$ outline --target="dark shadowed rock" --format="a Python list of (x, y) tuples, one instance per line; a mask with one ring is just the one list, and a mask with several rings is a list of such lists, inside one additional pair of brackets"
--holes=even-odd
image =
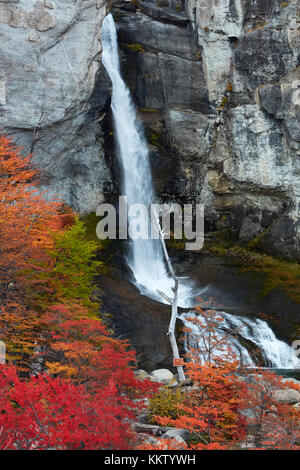
[(153, 3), (149, 1), (145, 1), (139, 0), (138, 2), (138, 6), (141, 11), (145, 13), (149, 16), (156, 20), (177, 25), (187, 25), (189, 22), (188, 18), (184, 14), (174, 11), (174, 9), (166, 7), (162, 8)]
[(155, 369), (162, 368), (169, 368), (172, 364), (172, 354), (167, 334), (170, 318), (170, 308), (151, 299), (145, 296), (141, 296), (137, 288), (125, 277), (121, 274), (117, 268), (113, 268), (110, 274), (98, 277), (98, 283), (103, 291), (102, 297), (103, 301), (103, 310), (109, 313), (112, 317), (112, 324), (115, 334), (122, 338), (130, 339), (132, 348), (136, 350), (139, 367), (149, 372)]
[(261, 225), (258, 221), (254, 221), (252, 217), (251, 216), (247, 216), (243, 221), (239, 234), (239, 238), (244, 242), (248, 242), (250, 241), (262, 232), (263, 229)]

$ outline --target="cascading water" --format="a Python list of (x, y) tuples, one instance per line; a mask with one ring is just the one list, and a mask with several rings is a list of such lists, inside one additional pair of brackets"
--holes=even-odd
[[(122, 171), (122, 192), (127, 198), (128, 207), (133, 204), (141, 204), (148, 208), (155, 198), (152, 181), (148, 150), (142, 126), (137, 117), (130, 93), (121, 76), (118, 52), (117, 34), (113, 18), (110, 13), (103, 21), (102, 30), (102, 44), (103, 48), (102, 61), (112, 81), (113, 89), (111, 107), (113, 112), (118, 148)], [(151, 238), (147, 239), (131, 239), (131, 249), (127, 259), (135, 279), (135, 283), (141, 292), (156, 300), (163, 301), (157, 291), (158, 289), (170, 296), (173, 282), (167, 271), (160, 242)], [(257, 345), (271, 365), (278, 368), (293, 368), (292, 356), (293, 350), (287, 345), (277, 339), (267, 323), (260, 320), (252, 320), (220, 312), (224, 319), (224, 325), (234, 325), (239, 327), (242, 335)], [(194, 286), (186, 281), (181, 280), (179, 286), (178, 305), (182, 307), (193, 307), (195, 298), (200, 296), (201, 292), (195, 290)], [(254, 365), (246, 349), (239, 345), (243, 355), (245, 364)], [(238, 341), (233, 338), (233, 343)], [(191, 326), (187, 321), (187, 326)]]
[[(111, 79), (113, 86), (113, 90), (111, 106), (114, 118), (115, 128), (123, 176), (123, 193), (127, 198), (128, 207), (133, 204), (143, 204), (147, 209), (154, 200), (154, 193), (147, 145), (141, 124), (137, 118), (134, 106), (131, 99), (130, 93), (121, 76), (118, 53), (117, 34), (113, 18), (110, 13), (103, 21), (102, 32), (102, 42), (103, 48), (102, 61)], [(128, 258), (128, 262), (135, 278), (136, 283), (142, 292), (160, 301), (162, 300), (157, 291), (158, 287), (168, 295), (171, 295), (172, 280), (168, 275), (159, 240), (134, 239), (131, 244), (131, 251)], [(180, 297), (186, 300), (190, 297), (190, 287), (182, 283), (180, 287)]]
[(270, 366), (276, 368), (293, 368), (295, 356), (292, 348), (282, 341), (278, 340), (266, 321), (259, 319), (254, 319), (246, 318), (235, 315), (231, 315), (223, 312), (222, 314), (224, 318), (225, 325), (236, 328), (243, 337), (253, 342), (261, 351), (266, 363)]
[[(260, 351), (265, 364), (269, 367), (281, 369), (293, 369), (296, 365), (296, 358), (293, 349), (285, 343), (277, 339), (274, 333), (267, 323), (260, 319), (253, 319), (230, 314), (225, 312), (218, 312), (223, 319), (219, 326), (220, 338), (224, 331), (233, 333), (230, 339), (231, 344), (237, 355), (242, 355), (242, 361), (244, 365), (251, 366), (255, 366), (254, 362), (247, 350), (239, 341), (236, 337), (236, 332), (240, 336), (250, 341), (257, 346)], [(202, 348), (201, 340), (198, 340), (199, 334), (197, 328), (189, 319), (196, 315), (192, 312), (186, 312), (180, 317), (191, 331), (190, 338), (186, 341), (195, 348), (197, 340)]]

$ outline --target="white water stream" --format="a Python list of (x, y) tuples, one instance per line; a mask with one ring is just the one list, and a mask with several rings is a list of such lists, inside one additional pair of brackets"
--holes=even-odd
[[(114, 119), (115, 132), (122, 172), (122, 194), (127, 197), (128, 206), (138, 203), (148, 207), (155, 202), (155, 197), (149, 160), (149, 154), (142, 126), (137, 117), (130, 93), (121, 76), (118, 52), (117, 34), (113, 18), (110, 13), (103, 21), (102, 30), (102, 42), (103, 48), (102, 61), (112, 81), (113, 89), (111, 105)], [(127, 260), (134, 276), (135, 282), (141, 293), (161, 302), (163, 298), (158, 294), (157, 289), (170, 296), (172, 291), (173, 281), (168, 274), (160, 242), (149, 238), (150, 239), (131, 239), (131, 248)], [(229, 329), (238, 327), (242, 336), (256, 344), (271, 366), (278, 368), (293, 368), (293, 349), (283, 342), (278, 340), (266, 322), (232, 315), (224, 312), (219, 312), (224, 319), (224, 326)], [(185, 280), (179, 280), (179, 306), (187, 308), (193, 308), (195, 298), (201, 296), (200, 288), (196, 289), (192, 283)], [(243, 346), (239, 345), (246, 364), (254, 365), (247, 351)], [(187, 326), (191, 326), (185, 319), (183, 314), (182, 318)], [(233, 338), (233, 343), (239, 341)]]

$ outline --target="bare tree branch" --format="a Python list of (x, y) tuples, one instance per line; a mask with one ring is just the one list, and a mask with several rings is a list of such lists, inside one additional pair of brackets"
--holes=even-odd
[[(179, 283), (173, 268), (171, 261), (169, 257), (164, 238), (164, 234), (160, 224), (159, 217), (156, 211), (154, 215), (155, 226), (158, 232), (161, 243), (163, 250), (164, 255), (170, 274), (174, 281), (174, 286), (172, 290), (174, 294), (172, 299), (170, 298), (164, 293), (158, 290), (158, 293), (172, 306), (171, 319), (169, 325), (168, 334), (172, 350), (173, 355), (173, 359), (180, 359), (179, 351), (176, 339), (175, 330), (177, 316), (178, 310), (177, 311), (178, 293), (178, 287)], [(185, 375), (182, 366), (177, 366), (177, 370), (180, 382), (185, 381)]]

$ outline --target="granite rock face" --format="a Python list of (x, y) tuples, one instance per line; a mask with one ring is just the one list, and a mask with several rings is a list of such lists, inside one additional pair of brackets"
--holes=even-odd
[(157, 13), (158, 8), (156, 2), (142, 1), (134, 7), (126, 2), (115, 3), (114, 14), (118, 25), (120, 46), (123, 52), (123, 70), (145, 124), (152, 147), (153, 171), (158, 193), (162, 199), (188, 202), (192, 199), (205, 204), (207, 228), (214, 230), (229, 230), (234, 237), (246, 243), (257, 238), (267, 252), (300, 260), (300, 146), (300, 6), (298, 1), (264, 0), (173, 0), (160, 3), (161, 15)]
[[(114, 4), (113, 12), (118, 30), (120, 48), (122, 53), (122, 71), (126, 81), (129, 86), (144, 123), (151, 151), (151, 158), (156, 191), (163, 200), (184, 201), (194, 199), (200, 193), (203, 176), (199, 172), (199, 167), (208, 154), (210, 130), (214, 123), (215, 111), (209, 102), (209, 98), (202, 61), (202, 49), (197, 44), (193, 35), (189, 21), (184, 13), (170, 7), (161, 8), (150, 2), (139, 2), (139, 7), (134, 11), (128, 11), (127, 2), (120, 2)], [(162, 12), (160, 16), (156, 15), (158, 9)]]
[(49, 190), (49, 198), (56, 194), (81, 213), (88, 212), (95, 209), (111, 185), (111, 177), (103, 158), (103, 140), (100, 124), (102, 111), (110, 95), (110, 82), (103, 69), (101, 61), (101, 23), (106, 14), (107, 0), (53, 0), (49, 1), (29, 0), (1, 0), (0, 5), (0, 36), (1, 40), (0, 61), (0, 128), (12, 136), (19, 146), (24, 147), (24, 152), (33, 152), (35, 165), (42, 170), (43, 189)]
[[(152, 169), (157, 192), (163, 201), (196, 202), (205, 203), (207, 229), (229, 231), (235, 238), (247, 243), (256, 239), (267, 252), (300, 260), (300, 67), (299, 0), (263, 0), (141, 0), (133, 2), (114, 0), (113, 11), (118, 30), (123, 72), (144, 122), (151, 152)], [(0, 128), (13, 136), (18, 144), (34, 154), (34, 162), (41, 170), (43, 189), (48, 189), (49, 198), (56, 194), (81, 213), (94, 211), (99, 202), (117, 193), (111, 142), (106, 137), (111, 129), (108, 116), (111, 88), (111, 83), (101, 63), (101, 23), (107, 11), (107, 0), (0, 0)]]

